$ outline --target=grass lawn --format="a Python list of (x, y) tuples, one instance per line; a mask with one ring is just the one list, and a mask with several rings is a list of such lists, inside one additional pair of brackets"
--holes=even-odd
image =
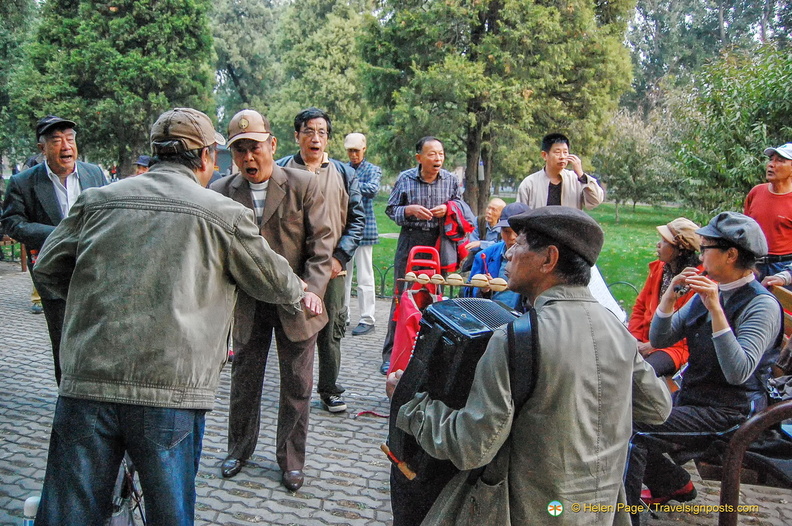
[[(629, 313), (646, 278), (648, 263), (656, 258), (656, 246), (659, 236), (655, 227), (670, 221), (685, 214), (679, 208), (640, 206), (635, 208), (622, 206), (619, 211), (619, 223), (615, 219), (615, 205), (607, 202), (590, 212), (605, 231), (605, 244), (598, 262), (599, 268), (605, 280), (611, 287), (612, 293)], [(392, 267), (396, 244), (396, 239), (380, 238), (380, 244), (376, 245), (373, 253), (374, 265), (379, 274), (378, 279), (386, 278), (384, 289), (378, 281), (377, 291), (389, 295), (393, 285), (393, 272)], [(375, 210), (380, 234), (387, 233), (399, 233), (399, 227), (384, 214), (388, 196), (379, 194), (375, 200)], [(506, 199), (508, 203), (514, 199)]]

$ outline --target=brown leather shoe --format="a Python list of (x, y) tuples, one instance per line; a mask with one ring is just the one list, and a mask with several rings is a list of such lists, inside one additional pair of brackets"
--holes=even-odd
[(245, 463), (244, 460), (231, 457), (227, 457), (223, 462), (221, 466), (221, 473), (224, 478), (229, 478), (233, 477), (238, 474), (241, 470)]
[(296, 491), (303, 485), (304, 479), (304, 475), (302, 470), (294, 470), (292, 471), (287, 471), (283, 472), (281, 481), (284, 487), (291, 491)]

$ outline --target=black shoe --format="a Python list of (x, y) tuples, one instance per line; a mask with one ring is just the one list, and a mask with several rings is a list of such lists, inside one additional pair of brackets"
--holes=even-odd
[(387, 375), (388, 371), (390, 367), (390, 361), (384, 361), (381, 366), (380, 369), (380, 373), (383, 375)]
[(229, 478), (233, 477), (238, 474), (241, 470), (245, 463), (245, 460), (229, 457), (222, 462), (221, 468), (221, 473), (224, 478)]
[(368, 334), (368, 333), (373, 331), (375, 327), (373, 324), (369, 324), (359, 323), (352, 331), (352, 335), (355, 336)]
[(321, 395), (321, 400), (324, 408), (331, 413), (342, 412), (346, 411), (347, 407), (346, 403), (342, 399), (339, 395)]
[(281, 482), (284, 487), (291, 491), (296, 491), (303, 485), (304, 479), (304, 473), (300, 470), (294, 470), (292, 471), (287, 471), (283, 472)]

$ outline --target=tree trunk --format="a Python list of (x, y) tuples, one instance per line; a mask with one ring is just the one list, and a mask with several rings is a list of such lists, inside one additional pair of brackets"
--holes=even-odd
[[(481, 153), (482, 134), (481, 125), (478, 118), (473, 125), (468, 126), (466, 137), (466, 155), (465, 188), (464, 199), (471, 208), (474, 214), (479, 215), (480, 191), (478, 177), (478, 172), (479, 160)], [(476, 100), (468, 103), (468, 111), (475, 114), (474, 107), (478, 105)]]
[(483, 133), (482, 141), (481, 154), (484, 170), (484, 180), (479, 182), (479, 189), (478, 210), (486, 210), (490, 196), (490, 189), (492, 178), (492, 134), (488, 131)]

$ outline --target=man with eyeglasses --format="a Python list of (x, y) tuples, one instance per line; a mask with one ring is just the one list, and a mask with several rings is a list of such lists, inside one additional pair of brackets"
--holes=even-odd
[(782, 272), (785, 266), (792, 262), (792, 142), (781, 146), (766, 149), (764, 153), (768, 158), (765, 171), (766, 182), (755, 186), (747, 195), (744, 205), (744, 213), (757, 221), (765, 234), (768, 246), (768, 254), (757, 261), (757, 268), (759, 272), (759, 279)]
[[(105, 186), (107, 182), (101, 168), (95, 165), (77, 161), (78, 151), (76, 140), (76, 122), (52, 115), (39, 119), (36, 129), (39, 150), (43, 153), (44, 161), (18, 174), (12, 176), (8, 184), (1, 220), (6, 234), (25, 245), (27, 250), (28, 266), (35, 283), (34, 262), (46, 239), (67, 215), (81, 193), (89, 188)], [(61, 372), (59, 353), (65, 306), (65, 301), (47, 294), (36, 286), (40, 294), (51, 343), (56, 383), (60, 384)]]
[(326, 220), (331, 228), (334, 247), (331, 262), (331, 274), (323, 300), (329, 322), (319, 333), (317, 339), (319, 371), (317, 388), (323, 407), (331, 413), (345, 412), (347, 407), (341, 396), (345, 389), (337, 382), (340, 370), (341, 356), (341, 340), (345, 332), (347, 313), (345, 305), (345, 267), (352, 258), (362, 238), (365, 226), (365, 213), (362, 203), (362, 196), (354, 170), (350, 166), (329, 157), (325, 150), (332, 131), (331, 119), (327, 113), (314, 107), (299, 112), (294, 120), (295, 139), (299, 146), (299, 153), (279, 159), (276, 163), (282, 167), (306, 170), (315, 174), (320, 190), (324, 197), (327, 213)]

